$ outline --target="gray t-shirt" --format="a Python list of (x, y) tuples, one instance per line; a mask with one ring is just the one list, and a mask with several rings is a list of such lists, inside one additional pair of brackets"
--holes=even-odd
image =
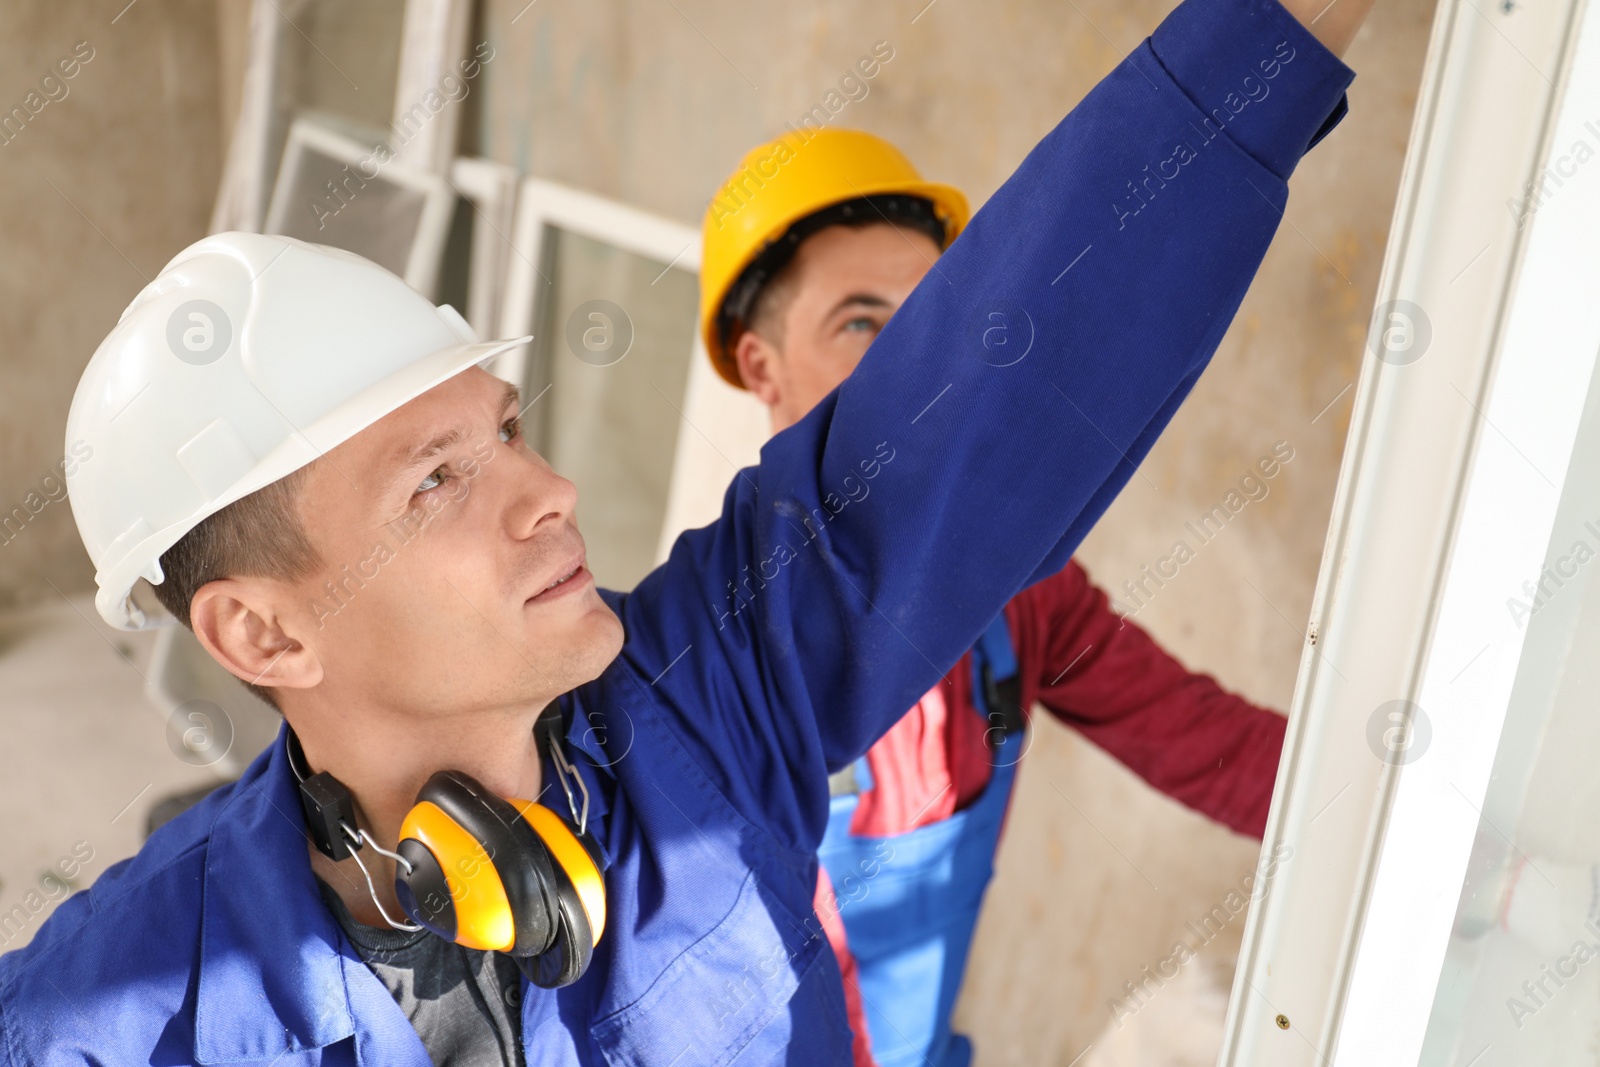
[(318, 878), (320, 894), (365, 963), (389, 991), (420, 1036), (435, 1067), (525, 1067), (521, 1038), (521, 973), (514, 961), (503, 953), (466, 949), (424, 930), (416, 933), (366, 925), (353, 918), (338, 894)]

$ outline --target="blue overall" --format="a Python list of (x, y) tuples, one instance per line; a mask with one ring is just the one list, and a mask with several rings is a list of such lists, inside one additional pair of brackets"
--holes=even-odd
[[(880, 1067), (966, 1067), (972, 1060), (971, 1041), (951, 1030), (950, 1015), (959, 991), (982, 900), (993, 873), (993, 862), (1022, 750), (1024, 733), (1012, 730), (992, 753), (994, 768), (986, 788), (973, 803), (943, 820), (889, 837), (856, 836), (849, 829), (860, 798), (852, 793), (832, 799), (828, 829), (819, 855), (832, 880), (851, 951), (859, 967), (858, 982), (874, 1058)], [(973, 649), (973, 695), (978, 714), (990, 721), (981, 671), (986, 663), (996, 680), (1015, 676), (1018, 670), (1004, 614), (1000, 615)]]
[[(523, 987), (521, 1022), (526, 1061), (539, 1067), (845, 1064), (852, 1050), (839, 967), (813, 926), (819, 849), (829, 818), (828, 774), (853, 765), (966, 652), (1018, 591), (1060, 570), (1136, 469), (1212, 357), (1279, 227), (1294, 165), (1340, 117), (1352, 73), (1275, 0), (1185, 0), (1034, 148), (887, 323), (851, 376), (732, 480), (718, 521), (678, 537), (667, 560), (627, 594), (605, 593), (626, 634), (619, 655), (595, 678), (562, 697), (574, 759), (595, 801), (590, 823), (607, 854), (608, 926), (585, 976), (559, 991)], [(399, 1006), (349, 943), (317, 891), (293, 776), (277, 744), (240, 777), (156, 832), (142, 849), (63, 902), (23, 948), (0, 955), (0, 1067), (162, 1064), (426, 1067), (430, 1058)], [(997, 316), (1033, 341), (1027, 357), (1000, 365), (987, 358)], [(449, 522), (527, 491), (520, 481), (475, 495)], [(30, 922), (27, 904), (0, 915), (0, 944)], [(485, 467), (482, 486), (523, 476), (511, 462)], [(241, 323), (238, 344), (271, 324)], [(326, 293), (331, 317), (349, 294)]]

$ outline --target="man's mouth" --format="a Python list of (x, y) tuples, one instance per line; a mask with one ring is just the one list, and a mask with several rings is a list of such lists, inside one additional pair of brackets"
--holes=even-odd
[(547, 586), (529, 599), (530, 603), (548, 601), (581, 588), (590, 576), (585, 566), (586, 559), (583, 555), (579, 555), (560, 570)]

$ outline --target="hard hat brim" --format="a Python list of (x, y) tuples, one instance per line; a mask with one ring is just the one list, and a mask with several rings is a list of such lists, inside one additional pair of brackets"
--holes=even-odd
[(224, 493), (179, 522), (154, 532), (147, 528), (122, 551), (114, 544), (108, 554), (114, 559), (97, 576), (96, 609), (109, 624), (123, 630), (141, 630), (177, 622), (161, 616), (150, 618), (131, 599), (134, 586), (140, 576), (155, 584), (162, 580), (159, 557), (204, 519), (235, 502), (295, 472), (429, 390), (472, 367), (534, 339), (531, 335), (518, 338), (460, 344), (411, 362), (306, 427), (299, 426)]

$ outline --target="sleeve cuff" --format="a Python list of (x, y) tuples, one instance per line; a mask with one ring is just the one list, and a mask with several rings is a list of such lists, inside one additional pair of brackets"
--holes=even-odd
[(1287, 179), (1302, 156), (1336, 126), (1349, 109), (1345, 93), (1355, 74), (1276, 0), (1184, 0), (1157, 28), (1150, 38), (1152, 52), (1176, 83), (1204, 115), (1208, 134), (1221, 131), (1279, 178)]

